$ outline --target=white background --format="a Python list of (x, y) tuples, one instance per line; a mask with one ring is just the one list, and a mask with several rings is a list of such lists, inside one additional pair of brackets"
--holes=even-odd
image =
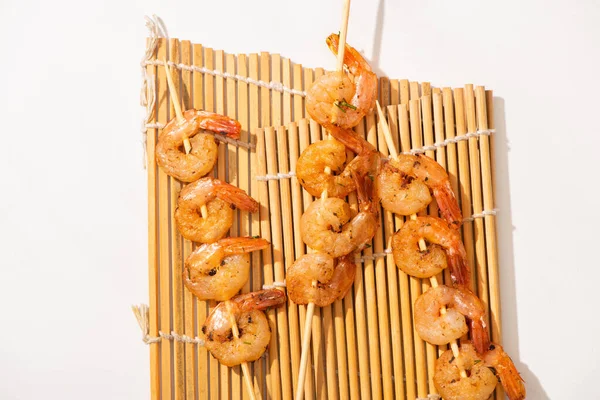
[[(106, 1), (1, 1), (0, 8), (2, 51), (0, 101), (2, 128), (0, 147), (0, 399), (148, 399), (148, 353), (128, 305), (147, 301), (146, 178), (141, 162), (139, 89), (141, 84), (139, 64), (145, 44), (144, 14), (157, 13), (166, 22), (170, 35), (233, 52), (277, 52), (305, 65), (334, 68), (335, 61), (324, 44), (324, 37), (340, 28), (341, 1)], [(598, 309), (599, 255), (599, 133), (600, 5), (593, 1), (379, 1), (353, 0), (348, 38), (350, 44), (363, 51), (378, 73), (449, 87), (472, 82), (495, 90), (497, 119), (497, 195), (505, 346), (525, 378), (531, 399), (598, 398), (600, 323)]]

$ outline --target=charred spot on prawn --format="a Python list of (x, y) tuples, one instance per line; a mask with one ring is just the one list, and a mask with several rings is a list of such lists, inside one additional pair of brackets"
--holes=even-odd
[(206, 325), (203, 325), (201, 329), (202, 333), (205, 334), (206, 334)]
[(208, 274), (209, 276), (213, 276), (216, 275), (217, 271), (217, 269), (215, 268), (211, 268), (213, 269), (209, 270)]
[(233, 335), (233, 331), (231, 330), (229, 330), (226, 336), (226, 339), (229, 341), (233, 340), (234, 336)]

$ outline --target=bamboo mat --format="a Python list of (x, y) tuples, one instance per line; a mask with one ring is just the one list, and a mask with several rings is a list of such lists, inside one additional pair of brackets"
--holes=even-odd
[[(173, 61), (175, 86), (180, 88), (181, 107), (214, 111), (238, 119), (243, 127), (240, 141), (220, 142), (218, 163), (211, 174), (243, 189), (262, 204), (257, 214), (239, 211), (230, 236), (259, 235), (272, 243), (271, 248), (252, 254), (251, 278), (242, 291), (249, 292), (285, 280), (285, 269), (307, 250), (298, 233), (300, 216), (313, 199), (300, 185), (293, 172), (302, 149), (324, 137), (324, 130), (306, 118), (303, 93), (324, 70), (305, 68), (275, 54), (234, 55), (185, 41), (159, 38), (143, 64), (150, 79), (148, 89), (153, 96), (145, 129), (147, 136), (149, 259), (150, 302), (145, 339), (150, 347), (151, 391), (153, 399), (249, 399), (239, 367), (229, 368), (220, 365), (201, 345), (200, 328), (215, 302), (196, 301), (181, 280), (183, 260), (192, 252), (194, 245), (180, 236), (174, 223), (174, 211), (181, 184), (158, 169), (153, 154), (159, 131), (174, 115), (162, 60)], [(437, 393), (432, 383), (434, 360), (447, 347), (425, 344), (414, 331), (411, 312), (416, 297), (430, 286), (426, 280), (412, 278), (396, 268), (392, 256), (386, 252), (392, 234), (402, 226), (403, 219), (381, 210), (381, 226), (370, 247), (361, 253), (355, 284), (344, 299), (314, 311), (311, 362), (305, 385), (306, 398), (331, 399), (413, 399)], [(462, 233), (478, 294), (488, 307), (491, 339), (501, 344), (500, 308), (493, 185), (493, 121), (492, 92), (479, 87), (433, 89), (430, 84), (381, 78), (379, 100), (387, 110), (388, 121), (400, 152), (420, 149), (447, 169), (465, 218)], [(287, 306), (267, 312), (273, 332), (270, 347), (262, 359), (250, 364), (254, 380), (265, 398), (290, 399), (295, 391), (300, 360), (301, 333), (306, 309), (288, 301)], [(355, 129), (387, 156), (388, 150), (373, 112)], [(348, 201), (356, 207), (356, 196), (351, 194)], [(437, 280), (449, 282), (449, 276), (440, 276)], [(434, 204), (428, 214), (438, 215)]]

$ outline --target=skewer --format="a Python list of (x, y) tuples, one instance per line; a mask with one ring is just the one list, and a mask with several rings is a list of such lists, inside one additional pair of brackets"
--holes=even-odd
[[(376, 101), (380, 121), (387, 144), (391, 158), (396, 160), (398, 157), (398, 153), (396, 148), (388, 125), (384, 114), (378, 101)], [(453, 340), (450, 344), (455, 359), (459, 357), (459, 350), (457, 341)], [(424, 239), (419, 239), (419, 247), (421, 251), (426, 251), (427, 247)], [(430, 279), (431, 286), (435, 288), (439, 286), (436, 276), (432, 276)], [(458, 363), (461, 377), (466, 378), (467, 376), (466, 372), (462, 366)], [(446, 307), (444, 306), (440, 310), (440, 312), (443, 316), (446, 312)], [(416, 220), (418, 215), (413, 214), (409, 216), (411, 220)]]
[[(164, 61), (165, 66), (168, 85), (170, 94), (172, 98), (173, 106), (175, 110), (176, 116), (178, 123), (186, 122), (182, 112), (180, 103), (178, 95), (172, 77), (170, 68), (167, 62), (168, 61)], [(186, 154), (188, 154), (191, 150), (191, 144), (189, 138), (185, 137), (183, 142)], [(206, 205), (202, 205), (201, 210), (201, 214), (203, 218), (207, 218), (208, 213)]]
[[(312, 330), (311, 329), (315, 306), (314, 302), (310, 302), (307, 306), (303, 336), (300, 367), (296, 392), (295, 400), (302, 400), (303, 394), (303, 389), (306, 376), (306, 372), (308, 361), (308, 352), (310, 344)], [(344, 57), (350, 6), (350, 0), (344, 0), (344, 5), (341, 30), (340, 31), (340, 38), (338, 47), (337, 64), (337, 71), (343, 74)], [(321, 195), (322, 201), (328, 198), (328, 193), (326, 188)], [(331, 175), (331, 167), (326, 167), (324, 172)], [(315, 288), (318, 282), (314, 279), (310, 285)], [(331, 135), (328, 133), (326, 138), (331, 139)]]
[[(170, 67), (166, 61), (164, 61), (167, 74), (167, 80), (170, 94), (173, 100), (173, 104), (178, 122), (181, 123), (185, 122), (185, 118), (183, 116), (179, 99), (173, 80), (171, 73)], [(191, 145), (189, 140), (186, 136), (183, 140), (186, 154), (188, 154), (191, 150)]]
[[(248, 364), (247, 362), (243, 362), (241, 365), (242, 370), (245, 384), (248, 392), (252, 400), (256, 400), (256, 397)], [(233, 314), (230, 310), (230, 306), (227, 302), (227, 307), (232, 327), (232, 333), (237, 340), (239, 337), (239, 332), (237, 324), (235, 318)], [(259, 393), (259, 398), (263, 398), (262, 397)]]

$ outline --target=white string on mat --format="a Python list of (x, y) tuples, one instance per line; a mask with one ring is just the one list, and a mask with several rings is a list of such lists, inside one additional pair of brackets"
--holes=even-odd
[(153, 337), (149, 335), (149, 307), (145, 304), (141, 304), (137, 305), (133, 305), (132, 309), (142, 332), (142, 341), (147, 344), (159, 343), (162, 339), (173, 340), (179, 342), (197, 344), (204, 347), (205, 341), (198, 337), (192, 338), (186, 335), (181, 335), (174, 332), (166, 333), (159, 331), (159, 336)]
[(428, 146), (424, 146), (416, 149), (413, 149), (407, 152), (403, 152), (400, 154), (411, 154), (413, 155), (435, 150), (438, 148), (446, 147), (450, 144), (455, 144), (461, 141), (464, 141), (472, 138), (476, 138), (483, 135), (489, 136), (493, 133), (495, 133), (495, 129), (487, 129), (483, 130), (478, 130), (474, 132), (470, 132), (463, 135), (457, 136), (453, 138), (449, 138), (441, 142), (437, 142), (432, 145)]
[(156, 15), (150, 17), (145, 16), (146, 26), (149, 31), (149, 40), (144, 55), (141, 62), (142, 82), (142, 86), (140, 94), (140, 105), (145, 108), (145, 115), (142, 121), (142, 127), (143, 165), (145, 170), (147, 167), (147, 126), (151, 118), (155, 111), (155, 103), (156, 99), (155, 92), (154, 76), (149, 74), (146, 68), (147, 63), (153, 56), (157, 47), (159, 37), (168, 37), (167, 31), (163, 21)]
[(276, 281), (271, 284), (266, 284), (262, 286), (263, 291), (264, 290), (268, 290), (278, 288), (285, 288), (286, 286), (286, 281), (284, 280), (285, 281), (281, 282)]
[(257, 176), (254, 178), (258, 181), (264, 181), (275, 180), (288, 179), (296, 176), (296, 173), (293, 171), (289, 171), (291, 172), (285, 173), (269, 174), (262, 176)]
[(421, 398), (419, 397), (414, 400), (440, 400), (441, 398), (441, 396), (437, 394), (430, 394), (425, 398)]
[[(197, 72), (227, 79), (231, 79), (249, 84), (253, 84), (257, 86), (266, 88), (281, 93), (287, 93), (304, 97), (305, 97), (307, 92), (287, 87), (280, 82), (273, 81), (269, 82), (257, 80), (237, 74), (233, 74), (215, 69), (209, 69), (209, 68), (168, 61), (169, 66), (182, 70)], [(145, 65), (163, 66), (165, 65), (164, 61), (147, 59), (148, 60), (144, 60)]]
[(486, 216), (496, 216), (499, 209), (495, 208), (491, 210), (485, 210), (480, 213), (474, 214), (470, 217), (466, 218), (463, 219), (463, 222), (473, 222), (475, 218), (483, 218)]

